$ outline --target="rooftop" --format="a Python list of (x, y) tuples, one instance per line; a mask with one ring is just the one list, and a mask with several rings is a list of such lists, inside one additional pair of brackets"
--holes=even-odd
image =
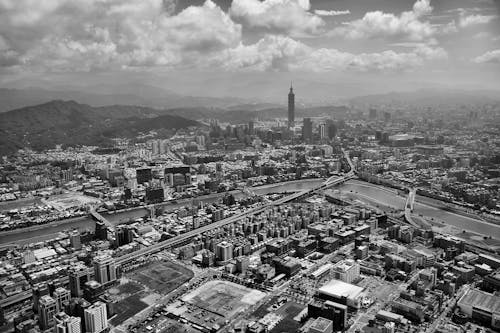
[(328, 295), (335, 297), (345, 297), (353, 299), (358, 297), (360, 295), (364, 288), (344, 282), (339, 280), (334, 279), (329, 282), (320, 288), (319, 287), (319, 292)]
[(322, 317), (318, 317), (313, 323), (310, 327), (311, 328), (313, 328), (321, 332), (325, 332), (330, 324), (331, 325), (332, 325), (332, 321), (324, 318)]
[(492, 294), (475, 289), (471, 289), (459, 300), (458, 304), (465, 306), (474, 307), (490, 312), (500, 314), (500, 296), (496, 296)]

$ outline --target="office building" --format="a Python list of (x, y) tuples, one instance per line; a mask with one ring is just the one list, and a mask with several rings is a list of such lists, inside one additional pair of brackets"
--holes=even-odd
[(224, 241), (216, 245), (216, 256), (218, 261), (222, 262), (226, 262), (233, 258), (233, 244), (232, 244), (228, 242)]
[(133, 240), (133, 229), (126, 225), (122, 226), (117, 226), (115, 233), (116, 243), (117, 247), (131, 243)]
[(86, 282), (90, 281), (90, 269), (84, 265), (72, 268), (68, 273), (69, 277), (69, 284), (71, 295), (74, 297), (81, 297), (83, 294), (83, 287)]
[(48, 329), (54, 326), (55, 321), (54, 320), (54, 316), (57, 312), (57, 305), (56, 300), (48, 295), (43, 295), (39, 300), (38, 310), (39, 320), (40, 327), (44, 330)]
[(348, 309), (346, 305), (344, 305), (330, 301), (323, 301), (315, 299), (310, 303), (308, 305), (308, 316), (312, 318), (324, 318), (329, 320), (332, 324), (332, 330), (338, 331), (346, 329), (347, 323), (347, 319)]
[(95, 258), (93, 263), (94, 269), (95, 280), (101, 284), (105, 284), (116, 280), (116, 270), (115, 263), (114, 259), (109, 256), (101, 256)]
[(335, 264), (332, 269), (333, 277), (337, 279), (347, 283), (351, 283), (359, 279), (360, 271), (360, 266), (356, 261), (352, 260), (344, 260)]
[(288, 127), (290, 128), (294, 127), (295, 123), (295, 94), (294, 94), (292, 85), (291, 84), (290, 89), (288, 96)]
[(97, 302), (84, 310), (85, 322), (86, 332), (91, 333), (99, 333), (105, 331), (108, 327), (106, 308), (106, 304), (102, 302)]
[(56, 302), (58, 312), (64, 311), (66, 303), (67, 305), (71, 299), (71, 295), (69, 290), (61, 287), (57, 287), (53, 293), (53, 297)]
[(302, 132), (303, 140), (307, 141), (311, 141), (313, 136), (312, 129), (312, 122), (311, 118), (304, 118), (303, 121), (303, 127)]
[(337, 127), (335, 123), (331, 120), (327, 121), (327, 126), (328, 138), (330, 139), (334, 139), (337, 135)]
[(73, 317), (63, 312), (59, 312), (54, 316), (55, 324), (55, 333), (82, 333), (81, 322), (81, 318), (77, 317)]
[(318, 132), (320, 139), (325, 139), (327, 137), (326, 126), (325, 124), (320, 124), (318, 127)]

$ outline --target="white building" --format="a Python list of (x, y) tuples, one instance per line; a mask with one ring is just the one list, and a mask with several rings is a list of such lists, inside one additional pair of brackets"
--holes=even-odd
[(360, 273), (360, 266), (356, 261), (352, 260), (342, 260), (334, 265), (332, 269), (333, 277), (337, 279), (347, 283), (351, 283), (359, 279)]
[(87, 309), (84, 310), (85, 325), (87, 333), (98, 333), (102, 332), (108, 328), (107, 316), (106, 309), (106, 304), (102, 302), (96, 302), (91, 306)]

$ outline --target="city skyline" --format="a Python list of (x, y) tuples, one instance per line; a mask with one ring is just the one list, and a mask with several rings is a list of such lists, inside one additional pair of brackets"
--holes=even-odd
[(500, 6), (500, 0), (0, 0), (0, 333), (435, 333), (500, 332)]
[[(496, 90), (500, 85), (497, 73), (500, 68), (500, 21), (498, 15), (498, 2), (485, 0), (469, 1), (386, 1), (321, 1), (295, 0), (173, 1), (115, 2), (111, 1), (78, 3), (61, 0), (29, 6), (23, 1), (5, 1), (0, 4), (1, 87), (31, 87), (82, 89), (124, 81), (133, 86), (149, 84), (183, 94), (224, 97), (233, 95), (231, 86), (236, 85), (238, 97), (277, 101), (279, 96), (277, 89), (269, 89), (291, 80), (311, 91), (323, 86), (320, 96), (334, 99), (348, 96), (425, 88), (482, 89)], [(384, 79), (384, 85), (377, 84), (380, 79)], [(303, 96), (308, 96), (310, 91), (304, 90)]]

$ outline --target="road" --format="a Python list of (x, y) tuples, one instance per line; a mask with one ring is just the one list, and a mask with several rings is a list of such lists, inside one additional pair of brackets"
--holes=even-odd
[(368, 309), (359, 311), (355, 319), (353, 324), (349, 328), (347, 332), (356, 332), (356, 330), (361, 330), (370, 320), (374, 318), (377, 313), (382, 310), (394, 300), (399, 297), (401, 292), (405, 291), (418, 277), (423, 270), (419, 270), (414, 272), (406, 282), (399, 284), (395, 284), (392, 292), (388, 294), (386, 298), (381, 302), (376, 302), (371, 305)]
[(117, 258), (116, 259), (117, 264), (121, 264), (137, 258), (144, 255), (148, 255), (179, 244), (194, 237), (214, 229), (220, 228), (238, 221), (247, 216), (257, 214), (264, 211), (270, 207), (283, 204), (313, 193), (317, 191), (326, 189), (346, 181), (353, 177), (353, 173), (352, 171), (342, 177), (334, 179), (330, 178), (318, 186), (291, 194), (277, 200), (249, 210), (240, 214), (236, 214), (230, 217), (190, 231), (164, 241)]

